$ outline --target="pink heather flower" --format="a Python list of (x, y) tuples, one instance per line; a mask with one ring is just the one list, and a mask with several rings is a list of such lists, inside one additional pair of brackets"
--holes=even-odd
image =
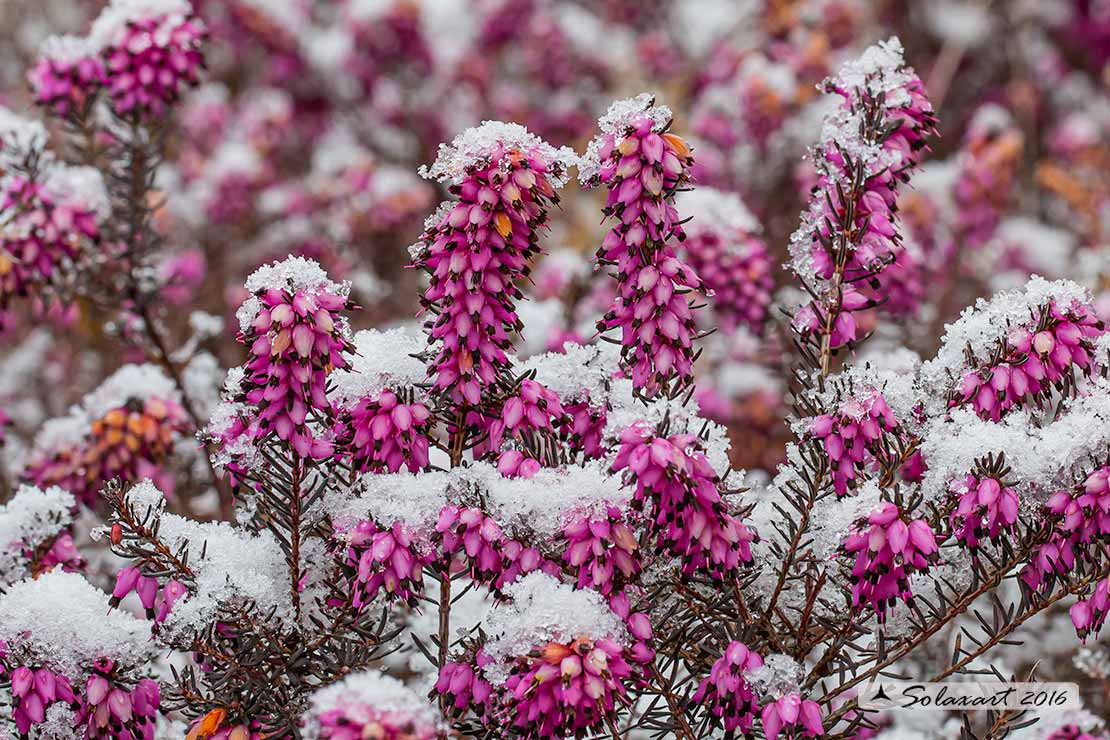
[(763, 661), (760, 655), (752, 651), (742, 642), (734, 641), (729, 643), (724, 652), (713, 664), (709, 675), (702, 680), (692, 699), (692, 703), (704, 706), (714, 719), (715, 724), (722, 724), (727, 734), (738, 730), (746, 737), (751, 734), (758, 702), (754, 689), (748, 681), (746, 674), (762, 666)]
[[(830, 347), (835, 348), (856, 339), (856, 326), (843, 317), (885, 297), (877, 285), (878, 277), (902, 252), (895, 214), (898, 189), (918, 163), (927, 138), (935, 132), (936, 119), (919, 78), (904, 62), (900, 43), (895, 38), (869, 48), (860, 59), (846, 64), (837, 76), (825, 81), (825, 90), (843, 98), (842, 107), (827, 118), (824, 138), (814, 156), (818, 178), (800, 228), (793, 234), (791, 247), (795, 269), (804, 280), (831, 281), (838, 271), (842, 277), (834, 286), (811, 285), (821, 291), (821, 300), (802, 309), (793, 324), (803, 336), (821, 337), (830, 333)], [(826, 317), (830, 314), (834, 317), (831, 331)], [(846, 261), (837, 257), (846, 250)]]
[(989, 240), (995, 230), (1011, 196), (1023, 148), (1023, 136), (1021, 130), (1008, 111), (994, 104), (987, 104), (977, 110), (967, 128), (958, 157), (959, 174), (952, 192), (958, 216), (957, 228), (965, 245), (977, 248)]
[(750, 543), (755, 536), (744, 524), (730, 514), (719, 491), (720, 481), (701, 448), (701, 440), (695, 435), (682, 433), (663, 438), (648, 424), (638, 421), (621, 432), (619, 450), (613, 464), (613, 471), (627, 470), (627, 480), (635, 486), (634, 505), (644, 510), (650, 521), (650, 529), (658, 544), (683, 561), (683, 572), (704, 571), (714, 578), (723, 578), (741, 564), (752, 561)]
[(351, 408), (341, 412), (341, 421), (336, 433), (337, 442), (346, 454), (350, 455), (354, 470), (397, 473), (403, 466), (414, 473), (428, 467), (430, 443), (429, 434), (434, 420), (428, 407), (421, 401), (403, 402), (394, 391), (386, 389), (373, 398), (363, 397)]
[[(853, 313), (873, 306), (873, 302), (849, 284), (842, 288), (838, 312), (831, 328), (830, 337), (830, 347), (834, 349), (848, 344), (858, 339), (860, 335), (857, 320)], [(825, 316), (815, 303), (811, 302), (801, 307), (796, 313), (792, 321), (792, 327), (803, 335), (820, 335), (825, 333)]]
[(348, 337), (346, 321), (337, 312), (352, 307), (344, 289), (331, 283), (315, 263), (294, 257), (261, 269), (248, 280), (248, 288), (254, 287), (255, 298), (247, 301), (240, 310), (241, 340), (251, 348), (241, 387), (247, 402), (257, 408), (257, 431), (262, 437), (272, 433), (302, 458), (323, 459), (333, 455), (334, 443), (325, 437), (333, 411), (326, 394), (327, 376), (333, 369), (347, 367), (347, 356), (353, 349)]
[(980, 417), (997, 421), (1007, 412), (1030, 403), (1040, 403), (1048, 399), (1054, 389), (1065, 392), (1074, 387), (1077, 372), (1089, 375), (1093, 356), (1093, 339), (1104, 333), (1104, 328), (1091, 307), (1077, 303), (1065, 308), (1052, 300), (1040, 313), (1039, 318), (1027, 326), (1012, 332), (1004, 339), (997, 354), (999, 361), (964, 371), (958, 390), (950, 402), (953, 406), (970, 404)]
[(810, 700), (802, 700), (798, 694), (788, 694), (771, 702), (763, 707), (761, 717), (764, 733), (768, 740), (776, 740), (781, 734), (786, 738), (795, 738), (798, 732), (807, 737), (814, 738), (824, 736), (822, 713), (817, 702)]
[(397, 521), (389, 528), (380, 528), (372, 521), (361, 521), (349, 535), (346, 561), (347, 567), (353, 572), (352, 593), (352, 605), (358, 610), (373, 601), (383, 587), (388, 598), (402, 599), (415, 607), (417, 598), (423, 591), (423, 570), (427, 559), (417, 548), (412, 535)]
[(1074, 626), (1080, 639), (1085, 641), (1092, 634), (1097, 636), (1106, 620), (1110, 607), (1110, 577), (1099, 580), (1092, 593), (1088, 598), (1079, 600), (1070, 608), (1069, 613)]
[(587, 186), (605, 185), (609, 193), (603, 214), (614, 222), (597, 253), (599, 263), (615, 266), (617, 294), (598, 327), (600, 331), (621, 330), (622, 359), (638, 392), (650, 396), (686, 385), (691, 381), (694, 352), (692, 343), (697, 334), (688, 293), (702, 284), (693, 269), (678, 259), (669, 240), (685, 238), (673, 201), (676, 190), (687, 182), (693, 158), (685, 141), (668, 131), (671, 115), (667, 108), (654, 106), (652, 98), (646, 94), (630, 100), (616, 102), (599, 123), (602, 134), (591, 143), (586, 158), (596, 160), (592, 166), (583, 166), (580, 176)]
[(460, 200), (447, 203), (429, 219), (414, 257), (414, 265), (427, 271), (431, 281), (420, 302), (431, 317), (424, 323), (431, 342), (442, 344), (430, 370), (435, 389), (446, 393), (452, 401), (478, 405), (483, 391), (508, 368), (513, 334), (522, 328), (515, 306), (523, 296), (515, 281), (529, 272), (531, 260), (539, 252), (538, 235), (546, 223), (548, 205), (559, 201), (554, 189), (560, 187), (569, 159), (518, 125), (488, 122), (457, 137), (451, 147), (443, 146), (435, 164), (421, 173), (451, 183), (450, 189)]
[(1081, 486), (1072, 492), (1058, 492), (1049, 498), (1046, 507), (1051, 513), (1063, 517), (1057, 528), (1079, 543), (1085, 544), (1106, 539), (1110, 533), (1110, 466), (1102, 466), (1089, 474)]
[(153, 740), (156, 720), (160, 707), (160, 690), (157, 682), (147, 678), (141, 679), (130, 689), (123, 687), (114, 676), (114, 662), (103, 659), (98, 661), (96, 667), (86, 683), (84, 701), (78, 714), (79, 724), (84, 724), (86, 738), (107, 738), (112, 740), (123, 737), (140, 738), (144, 740)]
[[(433, 73), (434, 59), (421, 25), (421, 10), (419, 5), (406, 2), (393, 2), (380, 5), (348, 4), (346, 22), (351, 30), (352, 39), (351, 50), (344, 63), (345, 69), (359, 81), (367, 94), (372, 96), (376, 85), (383, 77), (395, 78), (399, 75), (414, 75), (421, 79)], [(374, 8), (368, 14), (363, 8)]]
[(564, 562), (577, 572), (577, 588), (593, 588), (607, 595), (620, 588), (625, 579), (631, 578), (641, 569), (637, 554), (638, 544), (633, 530), (626, 522), (623, 512), (617, 507), (608, 507), (605, 517), (584, 517), (573, 520), (561, 529), (567, 544), (562, 556)]
[(509, 449), (502, 452), (498, 457), (497, 468), (501, 475), (507, 478), (531, 478), (543, 467), (542, 463), (537, 459), (527, 456), (519, 450)]
[(974, 555), (983, 538), (988, 538), (993, 542), (998, 542), (1003, 532), (1011, 532), (1017, 520), (1019, 502), (1016, 492), (993, 477), (980, 477), (969, 473), (962, 481), (954, 482), (950, 488), (953, 495), (958, 498), (958, 503), (950, 518), (956, 539), (964, 544)]
[(856, 485), (857, 472), (874, 466), (884, 435), (897, 429), (897, 422), (892, 411), (880, 392), (876, 390), (863, 399), (851, 398), (841, 403), (835, 414), (824, 414), (808, 420), (809, 432), (813, 437), (820, 440), (833, 468), (833, 482), (836, 493), (841, 496)]
[(43, 106), (60, 116), (66, 116), (75, 111), (83, 111), (87, 103), (107, 81), (103, 62), (95, 53), (86, 39), (70, 36), (50, 37), (44, 42), (39, 59), (28, 74), (28, 78), (35, 103)]
[(846, 538), (842, 546), (845, 553), (857, 556), (852, 571), (854, 607), (869, 605), (876, 611), (881, 622), (899, 599), (912, 604), (912, 594), (908, 578), (914, 573), (927, 570), (930, 563), (937, 559), (939, 550), (934, 533), (925, 519), (908, 520), (898, 506), (885, 501), (861, 523), (858, 530)]
[[(54, 539), (46, 553), (40, 556), (38, 563), (38, 572), (44, 572), (60, 565), (63, 571), (70, 572), (76, 572), (84, 569), (86, 562), (77, 549), (70, 532), (62, 532)], [(29, 558), (33, 557), (33, 552), (27, 550), (24, 554)]]
[(111, 97), (113, 108), (121, 115), (160, 116), (168, 106), (177, 101), (186, 88), (199, 83), (199, 73), (204, 64), (200, 48), (205, 36), (204, 24), (192, 14), (191, 6), (183, 1), (176, 12), (155, 16), (145, 15), (139, 5), (122, 0), (114, 0), (94, 22), (90, 35), (94, 44), (100, 47), (107, 79), (106, 87)]
[[(5, 227), (0, 237), (0, 309), (6, 309), (14, 297), (34, 296), (71, 265), (85, 248), (98, 242), (100, 237), (99, 216), (95, 206), (77, 198), (65, 197), (47, 185), (12, 175), (6, 180), (0, 193), (0, 210), (5, 213)], [(77, 168), (67, 169), (63, 172), (79, 172)]]
[(78, 704), (78, 699), (73, 690), (70, 680), (65, 676), (44, 667), (33, 669), (20, 665), (10, 672), (10, 686), (13, 699), (12, 718), (20, 735), (27, 736), (33, 726), (44, 723), (46, 719), (46, 713), (52, 704), (59, 702), (72, 706)]

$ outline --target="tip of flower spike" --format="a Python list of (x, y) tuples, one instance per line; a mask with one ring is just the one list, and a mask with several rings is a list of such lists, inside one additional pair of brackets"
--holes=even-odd
[[(330, 279), (326, 272), (316, 261), (298, 256), (291, 256), (286, 259), (262, 266), (249, 276), (245, 283), (246, 289), (253, 295), (270, 289), (313, 292), (326, 292), (345, 297), (350, 293), (351, 285), (347, 281), (339, 285)], [(239, 320), (242, 330), (246, 331), (260, 308), (257, 298), (250, 298), (241, 306), (236, 315)]]
[(89, 35), (89, 42), (93, 51), (97, 51), (115, 42), (119, 33), (127, 28), (129, 24), (157, 18), (182, 18), (193, 15), (190, 0), (113, 0), (108, 6), (103, 9), (92, 25)]
[(917, 76), (905, 63), (903, 46), (897, 35), (871, 46), (859, 57), (844, 64), (836, 75), (826, 80), (826, 86), (845, 93), (855, 90), (866, 91), (872, 98), (884, 93), (887, 107), (895, 107), (907, 104), (911, 100), (905, 86)]
[(39, 58), (61, 63), (72, 63), (89, 57), (97, 53), (88, 38), (72, 35), (54, 35), (45, 39), (39, 46)]
[(673, 117), (671, 109), (664, 105), (656, 105), (654, 94), (645, 92), (634, 97), (615, 101), (610, 106), (606, 113), (599, 118), (598, 125), (600, 132), (588, 145), (586, 153), (580, 159), (578, 166), (580, 183), (589, 185), (600, 169), (602, 159), (608, 153), (601, 150), (607, 141), (613, 145), (618, 144), (628, 128), (646, 118), (652, 120), (652, 129), (659, 131), (669, 124)]
[(430, 167), (422, 166), (419, 171), (421, 177), (437, 180), (445, 184), (458, 184), (464, 180), (469, 170), (493, 164), (496, 158), (504, 166), (512, 152), (525, 153), (542, 161), (548, 169), (548, 181), (557, 188), (565, 184), (569, 168), (578, 164), (578, 155), (568, 147), (555, 148), (519, 124), (496, 121), (485, 121), (479, 126), (467, 129), (454, 138), (451, 144), (440, 144), (436, 160)]

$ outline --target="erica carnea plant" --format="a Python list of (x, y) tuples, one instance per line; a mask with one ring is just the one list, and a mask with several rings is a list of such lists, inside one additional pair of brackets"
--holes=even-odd
[[(822, 15), (830, 30), (802, 54), (784, 28), (767, 50), (739, 56), (714, 49), (690, 80), (697, 104), (677, 114), (650, 93), (612, 102), (596, 122), (556, 92), (580, 78), (607, 89), (621, 77), (578, 38), (590, 12), (573, 4), (494, 3), (475, 10), (474, 56), (453, 56), (421, 4), (349, 2), (328, 10), (234, 0), (223, 10), (181, 0), (111, 0), (84, 34), (48, 40), (26, 78), (48, 127), (5, 111), (0, 116), (0, 319), (74, 326), (96, 316), (99, 340), (128, 348), (73, 406), (54, 404), (19, 453), (14, 490), (0, 509), (0, 737), (221, 740), (642, 739), (895, 737), (901, 719), (859, 705), (859, 691), (881, 677), (1042, 679), (1008, 670), (1002, 657), (1026, 624), (1066, 614), (1069, 644), (1098, 640), (1110, 608), (1110, 340), (1091, 292), (1072, 280), (1032, 277), (965, 308), (926, 359), (890, 343), (891, 326), (926, 325), (944, 307), (929, 283), (958, 247), (995, 254), (1024, 139), (1015, 116), (983, 106), (959, 143), (950, 193), (958, 218), (932, 222), (936, 181), (925, 164), (941, 122), (896, 36), (850, 55), (835, 2)], [(808, 185), (793, 237), (766, 199), (762, 174), (737, 188), (720, 163), (754, 145), (767, 162), (789, 150), (785, 121), (805, 110), (821, 120), (798, 178)], [(240, 100), (201, 83), (209, 31), (262, 45), (268, 87)], [(417, 212), (431, 211), (411, 248), (379, 246), (375, 259), (397, 266), (385, 288), (350, 243), (394, 239)], [(1002, 708), (966, 718), (950, 735), (1000, 739), (1036, 718)], [(634, 52), (647, 72), (664, 76), (686, 47), (645, 31)], [(199, 230), (218, 223), (228, 240), (201, 253), (178, 248), (175, 215)], [(465, 129), (468, 100), (520, 110), (527, 124), (490, 121)], [(266, 233), (241, 287), (215, 283), (243, 265), (236, 237)], [(525, 89), (486, 90), (489, 76), (519, 74), (551, 99), (532, 107)], [(645, 28), (652, 20), (640, 4), (610, 3), (614, 27)], [(788, 440), (744, 471), (745, 433)], [(175, 310), (212, 292), (236, 305), (225, 316)], [(1042, 737), (1087, 738), (1088, 716), (1048, 727)], [(299, 38), (296, 22), (340, 17), (346, 42), (317, 27)], [(310, 173), (283, 183), (277, 173), (305, 165), (299, 134), (312, 139)], [(401, 87), (437, 73), (445, 84), (409, 97)], [(779, 253), (787, 254), (792, 286), (776, 285)], [(821, 48), (837, 50), (839, 72), (815, 57)], [(392, 300), (411, 320), (387, 325)], [(428, 159), (416, 178), (399, 161)], [(227, 318), (236, 342), (216, 346)], [(583, 154), (546, 140), (587, 142)], [(247, 63), (246, 42), (223, 52)], [(564, 247), (587, 233), (588, 250)]]

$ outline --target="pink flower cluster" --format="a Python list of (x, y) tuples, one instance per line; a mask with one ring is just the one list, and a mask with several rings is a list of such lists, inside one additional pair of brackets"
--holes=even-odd
[(620, 435), (620, 447), (613, 464), (613, 471), (627, 470), (628, 481), (635, 485), (634, 504), (647, 513), (651, 535), (657, 539), (659, 545), (681, 559), (684, 573), (704, 571), (714, 578), (723, 579), (741, 564), (752, 561), (750, 543), (755, 536), (741, 521), (729, 513), (719, 490), (720, 481), (701, 448), (701, 440), (694, 434), (678, 434), (667, 437), (661, 436), (648, 424), (639, 421), (625, 429)]
[(768, 740), (776, 740), (781, 734), (786, 738), (795, 738), (799, 730), (804, 736), (812, 738), (824, 737), (824, 730), (821, 711), (817, 702), (810, 700), (802, 700), (798, 694), (792, 693), (783, 696), (765, 705), (761, 714), (764, 733)]
[(525, 432), (540, 430), (552, 432), (555, 424), (562, 420), (565, 413), (558, 394), (533, 379), (525, 378), (510, 396), (502, 402), (500, 418), (491, 422), (489, 431), (492, 447), (499, 448), (506, 433), (516, 438)]
[[(1054, 521), (1053, 530), (1047, 542), (1038, 547), (1032, 559), (1021, 572), (1022, 581), (1034, 591), (1050, 590), (1059, 576), (1067, 573), (1075, 567), (1077, 555), (1093, 544), (1106, 541), (1110, 536), (1110, 466), (1104, 465), (1089, 473), (1082, 484), (1071, 491), (1058, 491), (1045, 503), (1045, 513)], [(1093, 618), (1076, 622), (1077, 631), (1085, 632), (1093, 622)]]
[(963, 480), (954, 482), (950, 488), (958, 503), (950, 518), (956, 539), (964, 544), (974, 555), (982, 540), (987, 538), (996, 543), (1003, 532), (1011, 532), (1017, 520), (1019, 500), (1015, 491), (994, 477), (980, 476), (968, 473)]
[(187, 586), (175, 579), (170, 579), (159, 589), (158, 578), (143, 575), (141, 569), (135, 566), (126, 566), (117, 573), (116, 582), (109, 603), (115, 608), (130, 592), (135, 592), (148, 617), (153, 619), (157, 623), (163, 623), (168, 616), (175, 602), (188, 592)]
[(352, 605), (357, 609), (362, 609), (374, 600), (383, 587), (388, 597), (401, 599), (415, 606), (417, 597), (423, 592), (423, 570), (428, 558), (419, 551), (412, 535), (398, 521), (388, 528), (381, 528), (371, 521), (360, 521), (349, 535), (346, 562), (347, 566), (354, 571), (352, 594)]
[(762, 333), (774, 290), (773, 267), (774, 261), (764, 241), (756, 236), (739, 231), (729, 234), (713, 229), (690, 229), (684, 245), (691, 267), (700, 278), (707, 293), (711, 294), (710, 299), (721, 329), (729, 333), (742, 326), (758, 336)]
[(841, 546), (847, 555), (856, 555), (851, 574), (853, 583), (853, 606), (869, 605), (875, 610), (880, 620), (884, 620), (887, 612), (900, 600), (910, 603), (913, 597), (908, 578), (915, 573), (927, 571), (931, 562), (937, 560), (939, 549), (933, 531), (924, 519), (907, 520), (898, 506), (885, 501), (860, 524), (858, 530), (847, 537)]
[(678, 259), (669, 240), (685, 238), (673, 201), (676, 190), (689, 181), (689, 169), (693, 161), (689, 146), (679, 137), (669, 132), (669, 111), (653, 107), (650, 100), (643, 97), (622, 104), (642, 103), (641, 110), (627, 113), (622, 120), (610, 125), (602, 118), (603, 135), (589, 145), (599, 158), (599, 171), (586, 182), (590, 185), (604, 184), (608, 190), (604, 215), (616, 223), (605, 236), (596, 258), (603, 264), (614, 265), (617, 293), (610, 308), (598, 325), (600, 331), (621, 330), (622, 357), (637, 390), (648, 396), (687, 385), (692, 380), (693, 344), (697, 331), (687, 293), (700, 287), (701, 281), (692, 268)]
[(83, 705), (78, 715), (79, 721), (84, 722), (87, 738), (106, 738), (110, 740), (123, 737), (140, 738), (153, 740), (160, 703), (160, 689), (157, 681), (146, 678), (141, 679), (129, 690), (123, 686), (113, 674), (115, 666), (112, 660), (103, 659), (98, 662), (86, 685)]
[[(479, 404), (482, 393), (509, 365), (508, 353), (512, 348), (511, 336), (522, 326), (514, 305), (524, 297), (516, 284), (517, 277), (527, 273), (531, 259), (538, 253), (538, 230), (546, 223), (548, 203), (558, 202), (554, 187), (563, 171), (564, 164), (547, 152), (550, 148), (537, 139), (533, 145), (515, 142), (505, 134), (480, 157), (467, 163), (452, 191), (460, 199), (429, 218), (414, 265), (427, 271), (431, 281), (420, 302), (432, 316), (425, 325), (431, 341), (443, 344), (430, 370), (436, 390), (446, 392), (452, 401)], [(506, 126), (489, 122), (467, 133), (474, 137), (483, 133), (483, 127)], [(488, 132), (497, 138), (499, 130), (495, 127)]]
[(107, 86), (115, 110), (123, 116), (134, 113), (146, 116), (159, 116), (180, 97), (184, 89), (199, 82), (199, 73), (205, 62), (199, 48), (205, 36), (204, 23), (190, 14), (131, 19), (124, 25), (114, 30), (105, 40), (105, 46), (101, 52), (107, 74)]
[(701, 681), (693, 697), (693, 702), (706, 707), (707, 711), (722, 724), (727, 734), (738, 731), (747, 737), (751, 734), (756, 712), (758, 708), (758, 698), (746, 675), (763, 665), (762, 656), (749, 649), (743, 642), (731, 641), (722, 655), (713, 664), (709, 675)]
[(555, 738), (581, 733), (585, 730), (602, 726), (606, 715), (611, 714), (626, 692), (624, 683), (633, 677), (633, 669), (620, 645), (608, 639), (593, 640), (581, 637), (567, 644), (552, 642), (539, 648), (539, 656), (519, 658), (514, 665), (502, 691), (513, 699), (512, 725), (526, 737)]
[(66, 116), (75, 111), (81, 112), (98, 89), (108, 83), (103, 61), (98, 56), (89, 54), (85, 39), (71, 37), (55, 37), (45, 42), (39, 59), (27, 76), (36, 104), (49, 108), (59, 116)]
[(1069, 613), (1074, 626), (1079, 637), (1084, 641), (1092, 634), (1097, 636), (1105, 622), (1110, 609), (1110, 576), (1099, 580), (1089, 597), (1077, 600), (1070, 608)]
[(337, 313), (351, 307), (348, 298), (329, 286), (305, 287), (290, 283), (287, 287), (270, 286), (257, 291), (257, 310), (243, 329), (241, 340), (251, 348), (241, 387), (247, 402), (257, 408), (257, 423), (251, 425), (259, 437), (269, 436), (271, 432), (303, 458), (324, 459), (334, 454), (334, 443), (326, 437), (330, 432), (327, 415), (333, 410), (326, 394), (327, 376), (333, 369), (346, 367), (352, 346), (346, 335), (346, 323)]
[(154, 473), (172, 452), (174, 443), (189, 426), (187, 415), (176, 399), (150, 397), (143, 400), (135, 398), (95, 419), (80, 439), (66, 441), (56, 446), (34, 452), (22, 474), (25, 478), (40, 487), (58, 485), (68, 490), (80, 501), (90, 506), (95, 502), (104, 483), (117, 478), (133, 482)]
[(1007, 412), (1029, 403), (1040, 403), (1050, 396), (1053, 389), (1066, 390), (1074, 384), (1076, 372), (1089, 373), (1093, 356), (1093, 339), (1106, 331), (1090, 306), (1077, 303), (1064, 307), (1052, 300), (1042, 311), (1038, 320), (1023, 329), (1012, 332), (1003, 341), (996, 355), (999, 359), (964, 372), (957, 392), (950, 401), (953, 406), (969, 404), (981, 418), (997, 421)]
[(623, 580), (633, 577), (641, 568), (637, 551), (639, 546), (634, 531), (619, 508), (610, 506), (604, 517), (598, 516), (577, 518), (562, 528), (562, 535), (567, 544), (562, 556), (564, 563), (577, 570), (577, 588), (594, 588), (606, 595), (621, 587)]
[(421, 401), (404, 402), (394, 391), (385, 389), (374, 397), (363, 397), (352, 408), (341, 411), (340, 420), (336, 427), (336, 442), (344, 452), (350, 456), (354, 469), (360, 472), (374, 471), (395, 473), (403, 467), (414, 473), (428, 467), (430, 444), (429, 433), (434, 422), (427, 406)]
[(833, 468), (833, 483), (837, 495), (843, 496), (856, 485), (856, 474), (877, 460), (884, 435), (897, 430), (897, 422), (892, 411), (880, 391), (874, 390), (870, 395), (863, 398), (851, 398), (841, 403), (835, 414), (828, 413), (817, 416), (808, 421), (808, 431), (814, 438), (820, 439)]
[(18, 176), (6, 178), (0, 195), (0, 211), (5, 212), (5, 227), (0, 239), (0, 309), (6, 309), (15, 296), (25, 297), (35, 295), (78, 257), (84, 248), (99, 241), (100, 230), (96, 211), (79, 203), (60, 200), (41, 184)]
[(441, 669), (434, 691), (446, 697), (456, 712), (469, 709), (488, 722), (498, 722), (510, 725), (525, 739), (576, 737), (605, 726), (605, 721), (625, 700), (628, 683), (635, 680), (636, 668), (649, 662), (654, 653), (645, 644), (651, 637), (650, 624), (644, 614), (627, 614), (627, 600), (613, 609), (619, 613), (623, 607), (630, 631), (636, 642), (631, 648), (624, 648), (612, 639), (581, 636), (569, 642), (552, 641), (536, 647), (527, 654), (511, 659), (506, 680), (500, 685), (493, 685), (481, 677), (482, 671), (495, 662), (479, 648), (472, 663), (451, 662)]
[(557, 566), (543, 558), (540, 552), (534, 547), (528, 547), (507, 536), (499, 523), (492, 517), (476, 508), (447, 505), (440, 512), (435, 531), (440, 535), (441, 554), (449, 560), (461, 561), (471, 578), (497, 589), (516, 580), (520, 575), (537, 570), (558, 571)]
[(76, 693), (68, 677), (44, 667), (34, 670), (21, 665), (12, 670), (10, 680), (14, 703), (12, 716), (21, 735), (28, 736), (32, 727), (45, 722), (47, 711), (53, 703), (62, 702), (75, 712), (76, 727), (83, 727), (83, 738), (129, 738), (152, 740), (160, 704), (160, 691), (157, 681), (142, 678), (128, 690), (116, 677), (114, 661), (103, 659), (97, 661), (92, 674), (87, 680), (83, 694)]

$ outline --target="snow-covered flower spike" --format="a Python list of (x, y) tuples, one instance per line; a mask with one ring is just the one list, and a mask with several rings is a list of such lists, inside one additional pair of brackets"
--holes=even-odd
[(5, 587), (28, 576), (37, 576), (58, 566), (67, 571), (78, 570), (85, 564), (74, 544), (70, 529), (76, 502), (70, 493), (55, 485), (44, 490), (31, 486), (25, 485), (20, 487), (6, 504), (0, 506), (0, 587)]
[(1089, 293), (1078, 285), (1067, 281), (1050, 282), (1035, 276), (1022, 289), (998, 293), (988, 301), (983, 299), (965, 310), (957, 321), (948, 325), (936, 358), (926, 363), (921, 371), (924, 382), (954, 406), (969, 405), (981, 418), (996, 420), (1015, 410), (1045, 402), (1056, 392), (1066, 395), (1074, 391), (1079, 378), (1090, 374), (1095, 360), (1095, 340), (1106, 332), (1093, 310)]
[(72, 492), (80, 502), (92, 507), (104, 483), (117, 478), (127, 482), (135, 482), (144, 476), (153, 474), (172, 452), (175, 443), (189, 427), (189, 419), (181, 404), (179, 393), (172, 380), (156, 365), (124, 365), (84, 399), (68, 416), (54, 421), (36, 442), (21, 476), (41, 487), (59, 485)]
[(195, 16), (188, 0), (112, 0), (93, 23), (89, 37), (91, 47), (97, 50), (103, 61), (107, 88), (114, 109), (119, 115), (159, 116), (184, 93), (187, 88), (197, 84), (204, 61), (200, 48), (206, 34), (203, 22)]
[(469, 708), (487, 721), (505, 722), (526, 738), (558, 738), (602, 728), (625, 697), (634, 676), (634, 666), (650, 661), (652, 654), (644, 642), (650, 638), (650, 625), (643, 619), (617, 613), (626, 605), (609, 606), (596, 592), (576, 590), (543, 573), (524, 576), (504, 589), (511, 602), (493, 608), (484, 630), (492, 637), (464, 662), (451, 662), (442, 668), (435, 690), (458, 709)]
[(653, 96), (646, 93), (631, 99), (615, 102), (599, 121), (600, 134), (590, 144), (580, 169), (580, 180), (588, 187), (604, 185), (608, 192), (603, 214), (613, 223), (596, 255), (599, 263), (615, 267), (616, 296), (598, 326), (600, 331), (619, 330), (623, 362), (639, 394), (649, 397), (683, 388), (692, 380), (693, 342), (698, 334), (688, 293), (702, 286), (697, 273), (677, 257), (672, 241), (685, 239), (674, 201), (676, 191), (688, 182), (693, 158), (688, 143), (670, 131), (671, 113), (665, 106), (655, 106)]
[(516, 280), (528, 274), (533, 257), (539, 252), (539, 236), (547, 221), (547, 207), (559, 201), (555, 191), (565, 183), (567, 168), (575, 161), (571, 152), (555, 149), (519, 125), (488, 121), (459, 135), (450, 146), (442, 145), (435, 163), (421, 173), (447, 183), (458, 200), (446, 202), (427, 223), (420, 241), (413, 249), (414, 265), (428, 272), (431, 281), (420, 302), (430, 316), (424, 325), (437, 356), (429, 369), (435, 391), (446, 394), (452, 401), (477, 405), (484, 391), (509, 368), (514, 336), (522, 327), (515, 306), (523, 297)]
[(350, 368), (334, 373), (331, 380), (335, 388), (330, 395), (337, 407), (339, 419), (336, 426), (336, 441), (344, 455), (349, 455), (355, 471), (397, 472), (403, 467), (414, 473), (429, 465), (430, 435), (434, 422), (425, 394), (419, 385), (423, 383), (426, 370), (424, 363), (416, 357), (424, 348), (418, 337), (399, 329), (383, 332), (373, 330), (358, 332), (354, 338), (354, 356)]
[(12, 716), (20, 733), (27, 736), (33, 726), (60, 719), (80, 736), (91, 738), (133, 737), (153, 740), (154, 723), (160, 701), (158, 684), (138, 671), (158, 650), (149, 640), (149, 627), (127, 613), (109, 610), (108, 596), (76, 574), (56, 570), (36, 578), (14, 583), (0, 599), (0, 639), (6, 646), (0, 665), (10, 680), (14, 703)]
[(250, 355), (240, 387), (242, 398), (231, 399), (247, 403), (254, 408), (251, 428), (258, 441), (273, 435), (286, 444), (301, 458), (324, 459), (334, 454), (334, 443), (331, 438), (334, 410), (326, 393), (327, 377), (333, 370), (346, 367), (352, 349), (347, 322), (340, 312), (352, 308), (349, 296), (349, 285), (334, 284), (316, 262), (298, 257), (289, 258), (260, 268), (247, 279), (246, 287), (253, 295), (239, 308), (240, 340), (249, 346)]
[(397, 679), (372, 669), (353, 673), (341, 681), (316, 691), (309, 700), (309, 708), (304, 717), (306, 737), (316, 740), (361, 740), (365, 738), (381, 738), (385, 740), (441, 740), (447, 737), (447, 725), (432, 704)]
[(902, 248), (895, 213), (898, 189), (918, 163), (927, 138), (935, 132), (936, 119), (919, 78), (904, 62), (900, 41), (896, 37), (868, 48), (859, 59), (847, 63), (838, 74), (825, 82), (825, 90), (842, 98), (841, 104), (825, 118), (820, 144), (813, 154), (819, 177), (801, 224), (791, 239), (791, 268), (818, 299), (798, 310), (793, 327), (812, 348), (823, 372), (827, 374), (832, 351), (859, 338), (858, 324), (852, 313), (871, 306), (883, 298), (881, 290), (873, 287), (880, 273), (897, 259)]

